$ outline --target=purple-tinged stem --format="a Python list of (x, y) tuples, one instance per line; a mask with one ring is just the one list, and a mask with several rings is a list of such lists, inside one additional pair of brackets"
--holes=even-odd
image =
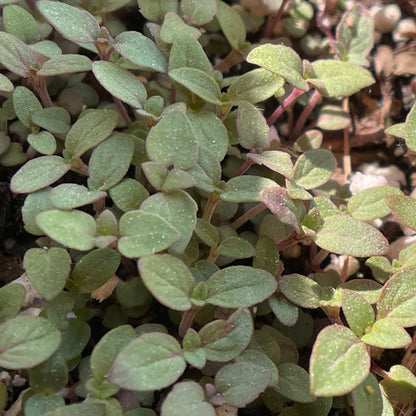
[(274, 28), (277, 24), (281, 18), (284, 10), (286, 6), (289, 2), (291, 0), (283, 0), (283, 1), (277, 13), (273, 15), (270, 15), (267, 21), (264, 31), (264, 36), (265, 38), (269, 38), (272, 36)]
[(294, 88), (292, 92), (290, 94), (283, 102), (273, 113), (267, 120), (268, 125), (270, 126), (274, 124), (278, 118), (282, 115), (289, 105), (293, 103), (296, 99), (298, 97), (304, 93), (306, 91), (296, 88)]

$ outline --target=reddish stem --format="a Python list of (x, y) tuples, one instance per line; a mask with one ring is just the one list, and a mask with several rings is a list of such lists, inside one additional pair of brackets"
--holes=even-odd
[(113, 96), (113, 100), (121, 116), (128, 126), (132, 124), (132, 121), (127, 112), (121, 101), (117, 98)]
[(290, 94), (283, 102), (273, 113), (267, 120), (268, 125), (270, 126), (274, 124), (279, 117), (280, 117), (290, 104), (292, 104), (296, 99), (298, 97), (304, 93), (306, 91), (296, 88), (294, 88), (292, 92)]
[(244, 163), (241, 166), (232, 176), (233, 177), (235, 177), (243, 175), (254, 163), (251, 159), (246, 159)]
[(322, 96), (316, 89), (312, 94), (308, 101), (307, 105), (306, 105), (297, 121), (297, 122), (292, 133), (291, 134), (292, 138), (295, 139), (299, 137), (309, 116), (315, 107), (319, 102), (321, 100)]
[(264, 30), (264, 36), (265, 38), (269, 38), (272, 36), (274, 28), (277, 24), (281, 18), (284, 10), (286, 6), (289, 2), (291, 0), (283, 0), (283, 1), (277, 13), (269, 16)]

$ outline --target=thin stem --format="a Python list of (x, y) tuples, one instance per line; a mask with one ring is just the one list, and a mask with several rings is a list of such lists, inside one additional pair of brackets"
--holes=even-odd
[(209, 197), (205, 206), (204, 211), (202, 217), (202, 219), (207, 221), (210, 222), (215, 209), (217, 205), (220, 201), (219, 195), (216, 191), (209, 193)]
[(179, 336), (183, 338), (185, 335), (187, 331), (192, 325), (195, 317), (201, 308), (202, 307), (198, 307), (194, 306), (192, 308), (184, 312), (182, 316), (181, 321), (179, 325)]
[[(350, 150), (349, 133), (349, 129), (347, 126), (343, 131), (343, 166), (345, 178), (346, 178), (350, 175), (351, 171), (351, 161)], [(349, 101), (348, 97), (345, 97), (343, 101), (343, 110), (348, 113), (349, 107)]]
[(216, 263), (215, 262), (219, 256), (219, 255), (216, 251), (214, 247), (211, 247), (209, 254), (207, 258), (207, 262), (208, 261), (212, 263)]
[(328, 256), (329, 252), (329, 251), (322, 249), (313, 257), (311, 264), (312, 263), (313, 266), (319, 266), (326, 257)]
[(255, 216), (266, 208), (266, 205), (263, 203), (259, 203), (254, 207), (235, 220), (235, 221), (231, 223), (231, 227), (235, 230)]
[(284, 10), (286, 6), (289, 2), (291, 0), (283, 0), (283, 1), (277, 13), (273, 15), (270, 15), (267, 21), (264, 31), (264, 36), (265, 38), (269, 38), (272, 36), (274, 28), (277, 24), (281, 18)]
[(293, 139), (295, 139), (299, 137), (309, 116), (315, 107), (319, 102), (321, 100), (322, 96), (317, 90), (315, 90), (310, 97), (307, 104), (304, 108), (300, 116), (299, 117), (291, 135)]
[(71, 161), (71, 170), (75, 172), (79, 173), (86, 176), (89, 176), (89, 170), (87, 165), (79, 158), (78, 159)]
[(298, 97), (304, 93), (306, 91), (296, 88), (294, 88), (292, 92), (290, 94), (283, 102), (273, 113), (267, 120), (267, 122), (269, 126), (273, 125), (276, 121), (283, 113), (291, 103), (293, 103), (296, 99)]
[(243, 175), (254, 163), (251, 159), (246, 159), (245, 161), (240, 167), (232, 176), (233, 177), (235, 177)]
[(34, 1), (32, 0), (26, 0), (26, 3), (31, 10), (34, 11), (36, 10), (36, 6)]
[(299, 241), (296, 232), (292, 232), (289, 236), (278, 242), (276, 245), (279, 252), (295, 244)]
[(113, 96), (113, 100), (116, 105), (117, 108), (124, 121), (125, 121), (128, 126), (132, 124), (132, 121), (127, 112), (125, 108), (119, 99)]
[(42, 77), (38, 76), (34, 78), (34, 87), (36, 90), (41, 100), (44, 107), (53, 107), (54, 105), (50, 97), (49, 93), (47, 89), (45, 77)]
[(377, 365), (374, 361), (371, 361), (371, 370), (378, 375), (384, 379), (388, 379), (389, 377), (388, 373), (383, 369)]
[(244, 54), (239, 51), (232, 49), (228, 55), (221, 61), (214, 66), (214, 69), (224, 73), (229, 72), (230, 68), (238, 64), (244, 60), (245, 56)]

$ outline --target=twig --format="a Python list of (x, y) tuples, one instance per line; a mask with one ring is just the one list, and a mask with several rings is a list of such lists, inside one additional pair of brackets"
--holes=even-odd
[(262, 211), (267, 207), (264, 203), (259, 203), (254, 207), (238, 218), (233, 222), (232, 222), (230, 226), (235, 230), (237, 229), (246, 222)]
[(283, 0), (283, 1), (277, 13), (269, 16), (263, 33), (265, 38), (269, 38), (272, 36), (274, 28), (277, 24), (281, 18), (284, 10), (290, 1), (291, 0)]
[(283, 102), (273, 113), (267, 120), (267, 122), (269, 126), (273, 125), (276, 121), (283, 113), (291, 103), (293, 103), (296, 99), (298, 97), (304, 93), (306, 91), (296, 88), (294, 88), (292, 92), (289, 95)]

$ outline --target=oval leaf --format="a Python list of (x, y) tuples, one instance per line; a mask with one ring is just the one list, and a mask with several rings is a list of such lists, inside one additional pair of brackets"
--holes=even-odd
[(415, 230), (416, 230), (416, 218), (415, 214), (416, 206), (416, 201), (413, 197), (402, 195), (392, 195), (387, 197), (386, 202), (392, 213), (394, 215), (403, 223), (407, 226)]
[(231, 266), (218, 271), (211, 276), (207, 282), (208, 288), (208, 295), (206, 302), (211, 304), (229, 308), (247, 307), (261, 302), (273, 294), (277, 287), (277, 282), (271, 274), (261, 269), (256, 269), (246, 266)]
[(44, 318), (31, 316), (23, 316), (11, 319), (4, 323), (0, 327), (0, 332), (2, 335), (0, 338), (0, 366), (9, 369), (13, 369), (30, 368), (48, 359), (58, 348), (61, 342), (62, 335), (51, 322)]
[(142, 108), (146, 102), (147, 96), (146, 90), (142, 83), (130, 72), (111, 62), (105, 61), (98, 61), (93, 63), (92, 70), (99, 83), (111, 94), (135, 108)]
[(310, 367), (311, 392), (316, 395), (325, 397), (343, 395), (350, 392), (356, 387), (366, 378), (369, 373), (370, 363), (370, 357), (364, 343), (360, 342), (359, 338), (348, 328), (338, 325), (331, 325), (323, 329), (319, 334), (316, 340), (312, 351)]
[(181, 348), (176, 339), (169, 335), (161, 333), (153, 332), (144, 334), (132, 341), (117, 355), (108, 377), (109, 381), (123, 388), (135, 391), (151, 391), (164, 388), (175, 382), (181, 375), (185, 369), (186, 363), (181, 354)]
[(11, 179), (10, 187), (13, 192), (18, 193), (30, 193), (39, 190), (48, 186), (56, 181), (72, 168), (64, 159), (58, 156), (42, 156), (29, 161), (22, 166)]
[(73, 248), (82, 251), (87, 251), (94, 248), (94, 238), (96, 231), (96, 224), (93, 217), (81, 211), (76, 210), (70, 211), (50, 210), (39, 214), (36, 218), (36, 222), (39, 228), (47, 235), (54, 240), (64, 245), (69, 248)]
[(183, 311), (190, 309), (192, 305), (190, 299), (192, 290), (195, 284), (193, 276), (185, 264), (180, 260), (170, 255), (154, 255), (141, 258), (138, 262), (139, 271), (144, 283), (148, 289), (158, 301), (172, 309)]
[(312, 237), (317, 245), (322, 248), (332, 252), (358, 257), (366, 257), (384, 254), (388, 248), (388, 243), (384, 236), (376, 229), (368, 224), (357, 220), (346, 215), (332, 215), (332, 216), (324, 218), (324, 222), (321, 228), (316, 235)]

